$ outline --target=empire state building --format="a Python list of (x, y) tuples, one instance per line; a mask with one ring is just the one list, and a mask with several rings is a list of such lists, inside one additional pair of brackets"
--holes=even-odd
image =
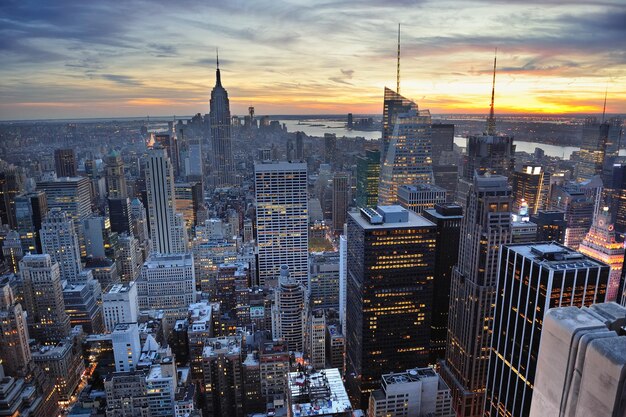
[(228, 94), (221, 83), (221, 79), (218, 58), (216, 73), (216, 83), (211, 93), (210, 106), (210, 124), (213, 153), (213, 172), (215, 180), (215, 186), (220, 187), (235, 185), (235, 180), (231, 136), (230, 114)]

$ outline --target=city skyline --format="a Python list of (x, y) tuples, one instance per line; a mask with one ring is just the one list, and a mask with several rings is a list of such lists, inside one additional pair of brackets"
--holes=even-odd
[[(602, 112), (604, 93), (608, 88), (607, 113), (626, 113), (626, 61), (621, 47), (626, 28), (626, 10), (620, 1), (598, 1), (588, 5), (572, 1), (518, 3), (514, 1), (437, 2), (343, 2), (298, 4), (283, 2), (228, 3), (186, 1), (178, 9), (165, 9), (166, 4), (135, 1), (113, 6), (85, 4), (69, 0), (51, 5), (35, 2), (6, 6), (1, 12), (4, 59), (1, 75), (0, 119), (28, 119), (78, 117), (108, 117), (206, 113), (215, 64), (215, 48), (220, 47), (224, 86), (229, 90), (233, 114), (245, 114), (248, 106), (255, 106), (258, 114), (298, 114), (381, 113), (380, 102), (384, 86), (395, 86), (397, 24), (401, 22), (401, 94), (436, 113), (488, 113), (493, 51), (498, 47), (498, 77), (496, 81), (496, 113), (585, 114)], [(150, 18), (135, 22), (132, 17), (139, 12)], [(167, 13), (167, 25), (157, 18)]]

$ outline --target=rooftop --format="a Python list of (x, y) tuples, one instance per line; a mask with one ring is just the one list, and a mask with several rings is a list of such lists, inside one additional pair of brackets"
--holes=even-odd
[[(432, 222), (417, 214), (398, 205), (390, 206), (379, 206), (377, 210), (369, 209), (373, 216), (371, 221), (362, 214), (363, 209), (359, 212), (349, 212), (348, 215), (360, 226), (364, 229), (376, 229), (399, 228), (426, 227), (436, 226)], [(379, 219), (375, 219), (376, 215), (378, 215)], [(405, 221), (400, 219), (404, 217)]]
[(505, 245), (511, 250), (527, 258), (532, 259), (535, 263), (540, 264), (543, 268), (556, 270), (571, 269), (578, 269), (596, 267), (608, 267), (607, 265), (576, 251), (555, 242), (549, 243), (513, 244)]
[(289, 405), (295, 417), (313, 415), (326, 415), (336, 413), (340, 413), (353, 409), (344, 386), (338, 369), (332, 368), (319, 371), (293, 372), (289, 373), (288, 377), (289, 397)]

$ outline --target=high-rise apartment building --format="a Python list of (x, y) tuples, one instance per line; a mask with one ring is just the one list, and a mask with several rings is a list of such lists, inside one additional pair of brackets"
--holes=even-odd
[(350, 185), (349, 176), (344, 173), (338, 173), (333, 176), (332, 183), (332, 226), (335, 233), (342, 233), (346, 219), (348, 208), (350, 201)]
[(210, 116), (210, 121), (213, 161), (213, 173), (215, 177), (215, 185), (218, 187), (230, 186), (235, 184), (235, 174), (231, 138), (231, 119), (228, 94), (222, 85), (221, 80), (221, 76), (218, 62), (216, 73), (216, 83), (211, 93), (209, 118)]
[[(391, 122), (393, 126), (392, 130), (387, 130), (389, 134), (388, 138), (383, 137), (383, 152), (381, 152), (381, 170), (379, 188), (379, 203), (388, 205), (397, 203), (398, 188), (403, 185), (409, 185), (419, 183), (433, 183), (431, 144), (431, 117), (428, 110), (418, 110), (417, 104), (409, 102), (409, 109), (405, 112), (397, 113)], [(385, 124), (382, 131), (386, 132)]]
[(28, 313), (29, 335), (39, 341), (45, 343), (55, 343), (68, 336), (71, 328), (70, 319), (65, 310), (59, 264), (53, 261), (50, 255), (46, 254), (41, 255), (27, 254), (20, 262), (20, 275), (23, 288), (25, 309)]
[(167, 254), (184, 253), (187, 249), (187, 235), (182, 214), (176, 212), (176, 202), (174, 188), (174, 175), (171, 161), (163, 148), (157, 148), (149, 151), (145, 167), (145, 174), (148, 204), (148, 215), (150, 226), (150, 234), (152, 242), (152, 250), (158, 253)]
[(475, 176), (470, 188), (465, 207), (465, 214), (461, 227), (458, 263), (453, 269), (450, 296), (447, 348), (445, 361), (441, 363), (441, 375), (452, 390), (453, 404), (458, 416), (471, 417), (482, 417), (491, 337), (491, 330), (498, 273), (498, 253), (501, 245), (509, 243), (511, 239), (511, 207), (512, 201), (511, 190), (506, 177), (498, 175)]
[(307, 279), (308, 267), (308, 205), (307, 182), (307, 165), (302, 163), (277, 162), (279, 163), (255, 163), (256, 228), (258, 252), (258, 277), (259, 285), (265, 285), (278, 277), (280, 264), (289, 266), (290, 276), (300, 283), (304, 283)]
[(573, 417), (608, 417), (624, 415), (626, 411), (623, 388), (626, 381), (626, 340), (623, 330), (626, 309), (614, 303), (605, 303), (579, 308), (572, 306), (557, 308), (547, 311), (544, 317), (540, 345), (538, 354), (532, 401), (529, 413), (530, 417), (556, 416), (565, 415)]
[(450, 300), (450, 291), (452, 271), (458, 260), (458, 251), (453, 248), (458, 248), (460, 239), (460, 231), (463, 218), (463, 208), (455, 204), (436, 204), (434, 209), (425, 209), (422, 215), (436, 225), (435, 268), (433, 290), (433, 298), (430, 341), (430, 364), (435, 363), (445, 357), (446, 344), (447, 340), (448, 315)]
[(73, 220), (63, 211), (57, 208), (51, 210), (43, 220), (41, 232), (42, 248), (43, 252), (50, 255), (53, 261), (58, 264), (60, 271), (62, 280), (75, 281), (82, 270), (79, 241), (75, 229)]
[(207, 414), (212, 417), (243, 417), (243, 406), (242, 361), (242, 340), (241, 335), (209, 339), (205, 344), (202, 355), (203, 378), (202, 382)]
[(522, 170), (513, 172), (512, 180), (513, 194), (514, 199), (513, 206), (513, 212), (517, 213), (521, 216), (528, 216), (536, 214), (538, 210), (542, 210), (547, 208), (548, 200), (550, 189), (550, 173), (545, 171), (543, 167), (537, 166), (525, 165)]
[(272, 309), (272, 333), (274, 339), (281, 339), (286, 343), (289, 350), (295, 352), (304, 352), (305, 340), (305, 333), (307, 314), (307, 308), (304, 284), (298, 281), (290, 275), (288, 266), (282, 265), (280, 271), (278, 281), (278, 285), (275, 291), (275, 299)]
[(590, 230), (585, 237), (579, 247), (580, 252), (594, 259), (608, 264), (610, 268), (606, 301), (616, 301), (624, 306), (624, 283), (622, 279), (622, 271), (625, 253), (623, 241), (619, 243), (607, 206), (601, 212), (597, 213)]
[(367, 207), (374, 208), (378, 203), (378, 189), (380, 178), (380, 150), (375, 150), (367, 149), (364, 156), (357, 157), (356, 190), (356, 205), (359, 207)]
[(357, 212), (349, 212), (347, 228), (347, 308), (345, 325), (346, 339), (346, 382), (354, 407), (365, 407), (371, 391), (378, 387), (382, 373), (386, 371), (401, 371), (416, 365), (424, 366), (428, 363), (429, 353), (436, 233), (435, 224), (399, 206), (379, 206), (376, 210), (364, 208)]
[(55, 165), (55, 169), (57, 177), (77, 177), (77, 164), (76, 157), (75, 153), (73, 149), (56, 149), (54, 152)]
[(579, 307), (604, 302), (606, 294), (609, 268), (605, 265), (557, 243), (545, 244), (509, 244), (502, 246), (500, 257), (500, 270), (498, 280), (489, 366), (486, 389), (486, 402), (485, 417), (529, 416), (533, 393), (544, 315), (551, 308), (567, 306)]

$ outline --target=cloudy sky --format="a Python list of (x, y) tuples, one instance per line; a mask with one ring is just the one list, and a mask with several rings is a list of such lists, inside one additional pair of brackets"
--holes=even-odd
[(434, 113), (486, 112), (489, 105), (494, 48), (498, 47), (498, 74), (496, 84), (496, 109), (498, 113), (526, 112), (541, 113), (598, 113), (602, 108), (604, 92), (608, 85), (608, 113), (626, 113), (626, 0), (577, 1), (573, 0), (520, 1), (378, 0), (353, 1), (341, 0), (135, 0), (113, 1), (61, 0), (2, 0), (0, 7), (0, 119), (169, 115), (185, 115), (208, 112), (208, 99), (215, 77), (215, 48), (219, 47), (223, 83), (230, 95), (232, 113), (242, 114), (253, 104), (258, 114), (381, 113), (383, 86), (395, 87), (397, 23), (402, 23), (401, 93)]

